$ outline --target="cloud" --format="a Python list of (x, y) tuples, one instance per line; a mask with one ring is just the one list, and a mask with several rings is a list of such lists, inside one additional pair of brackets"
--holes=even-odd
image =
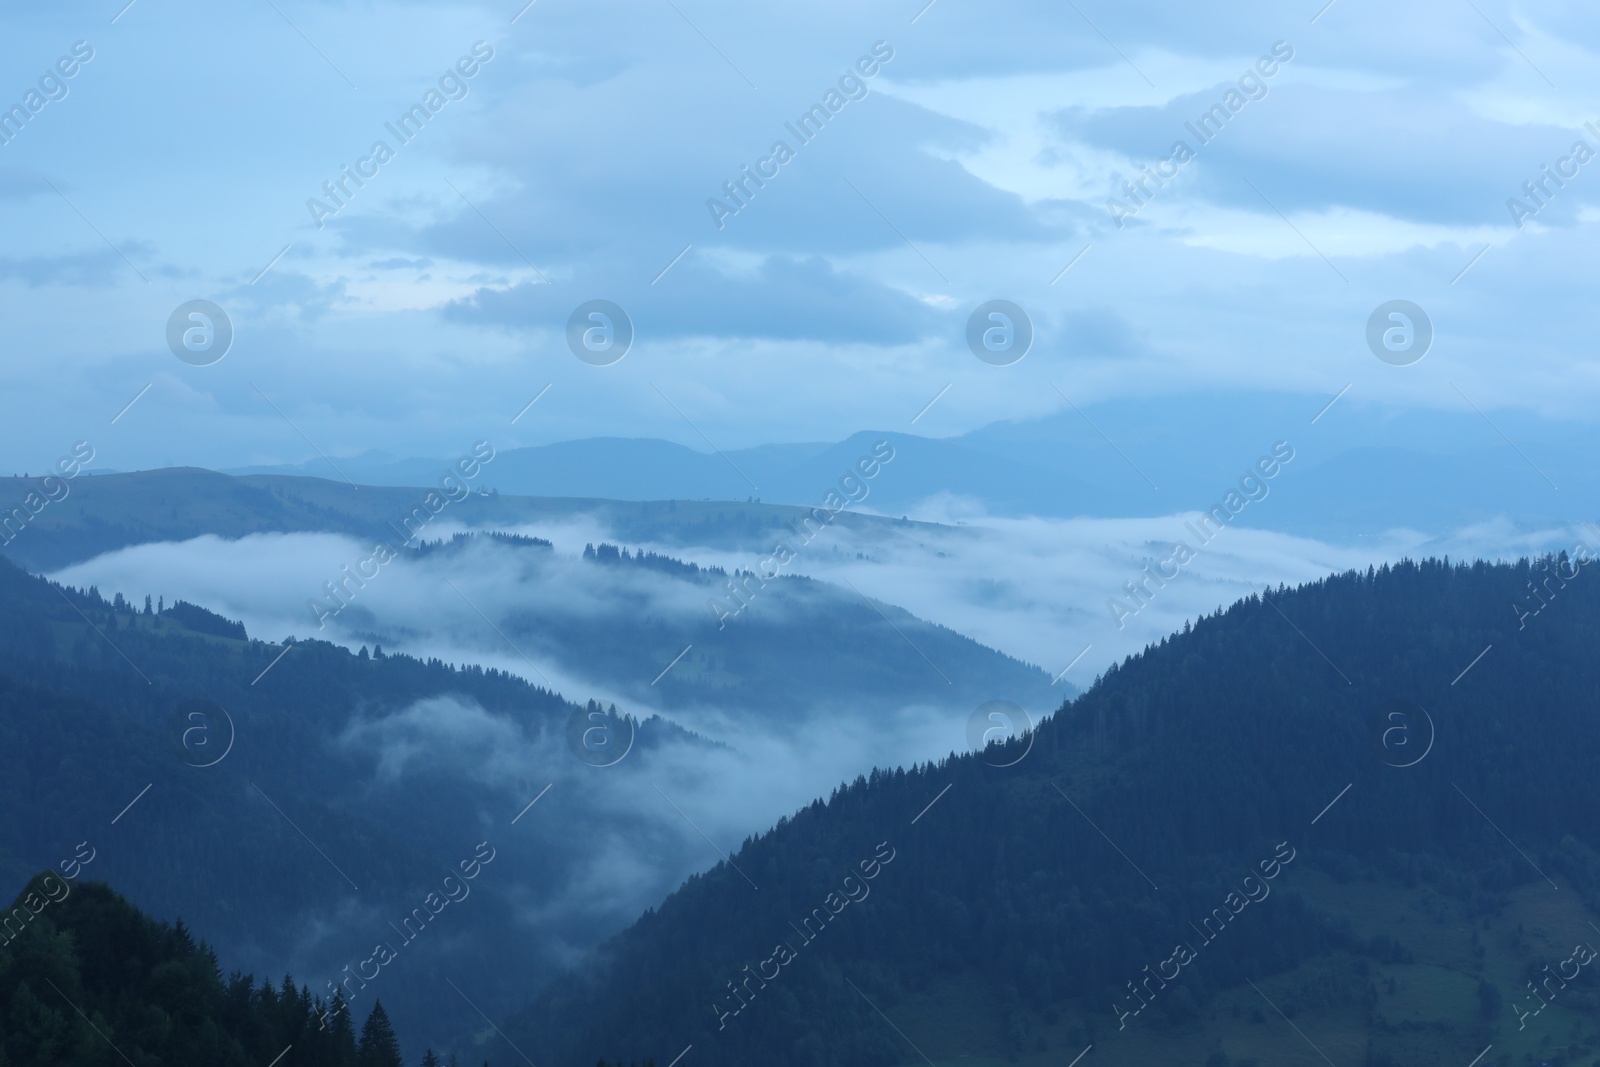
[(312, 322), (325, 315), (346, 297), (349, 282), (344, 278), (317, 280), (287, 263), (282, 263), (255, 282), (236, 286), (227, 294), (229, 306), (243, 312), (255, 312), (280, 322)]
[[(1504, 517), (1440, 533), (1401, 529), (1351, 542), (1320, 540), (1253, 526), (1232, 526), (1203, 546), (1186, 524), (1199, 521), (1199, 511), (1140, 518), (1082, 519), (997, 518), (985, 515), (977, 503), (939, 496), (907, 509), (913, 518), (941, 525), (855, 527), (839, 523), (797, 556), (791, 571), (841, 585), (847, 580), (865, 593), (1056, 673), (1091, 645), (1066, 680), (1084, 686), (1106, 666), (1181, 628), (1184, 623), (1267, 588), (1313, 581), (1329, 573), (1425, 555), (1449, 555), (1454, 558), (1510, 558), (1570, 546), (1582, 530), (1557, 524), (1522, 525)], [(1116, 597), (1133, 607), (1123, 583), (1143, 581), (1143, 564), (1166, 559), (1178, 539), (1196, 548), (1196, 559), (1147, 599), (1149, 605), (1119, 622), (1106, 603)], [(759, 552), (707, 547), (656, 545), (650, 547), (724, 567), (753, 566)], [(525, 527), (561, 543), (616, 535), (588, 524)], [(1270, 509), (1272, 494), (1252, 508)], [(1229, 487), (1217, 484), (1213, 496)]]
[[(672, 711), (613, 693), (592, 663), (558, 661), (535, 650), (532, 664), (483, 620), (532, 606), (563, 619), (603, 620), (705, 612), (704, 591), (649, 570), (583, 563), (575, 551), (602, 527), (587, 518), (552, 529), (563, 541), (553, 552), (477, 544), (462, 552), (389, 563), (319, 635), (353, 647), (369, 643), (369, 627), (399, 637), (385, 649), (503, 669), (542, 684), (544, 675), (570, 699), (615, 702), (639, 718), (659, 712), (708, 741), (659, 730), (614, 767), (589, 767), (569, 752), (563, 723), (534, 721), (451, 692), (388, 705), (379, 698), (356, 708), (327, 743), (348, 772), (341, 788), (380, 811), (390, 795), (446, 790), (483, 810), (515, 813), (550, 784), (551, 794), (522, 827), (551, 842), (552, 863), (505, 859), (520, 922), (541, 930), (541, 943), (556, 956), (571, 957), (659, 900), (691, 873), (707, 869), (744, 839), (870, 769), (937, 759), (966, 746), (969, 708), (867, 696), (818, 679), (816, 707), (793, 719), (710, 702)], [(366, 548), (346, 538), (320, 534), (276, 534), (136, 546), (63, 570), (56, 579), (142, 598), (145, 592), (193, 601), (244, 619), (254, 637), (311, 632), (302, 602)], [(351, 951), (349, 930), (376, 923), (376, 916), (352, 915), (348, 924), (311, 930), (294, 948), (298, 961)], [(769, 628), (791, 608), (782, 594), (769, 591), (756, 608)]]
[[(1119, 151), (1131, 161), (1105, 193), (1136, 205), (1121, 183), (1140, 180), (1142, 168), (1167, 158), (1181, 141), (1198, 155), (1182, 169), (1177, 191), (1166, 192), (1159, 183), (1146, 183), (1146, 196), (1202, 198), (1211, 202), (1254, 211), (1265, 207), (1246, 179), (1258, 184), (1283, 211), (1322, 211), (1341, 206), (1425, 223), (1508, 226), (1514, 222), (1505, 209), (1506, 197), (1523, 195), (1522, 181), (1541, 178), (1540, 164), (1554, 164), (1582, 133), (1600, 152), (1600, 139), (1579, 130), (1540, 123), (1510, 123), (1479, 114), (1463, 100), (1410, 87), (1365, 91), (1292, 83), (1292, 63), (1275, 78), (1254, 80), (1267, 94), (1231, 116), (1225, 109), (1203, 126), (1201, 121), (1238, 85), (1228, 82), (1177, 97), (1158, 107), (1072, 108), (1057, 115), (1054, 121), (1063, 137)], [(1569, 198), (1560, 214), (1570, 218), (1573, 200)]]
[[(521, 748), (533, 747), (509, 719), (492, 715), (472, 701), (449, 695), (422, 699), (383, 717), (354, 717), (335, 743), (347, 752), (376, 759), (376, 781), (389, 785), (397, 784), (421, 757), (436, 774), (443, 762), (470, 771), (475, 781), (503, 787), (525, 777), (529, 763)], [(554, 745), (545, 744), (535, 763), (554, 763)]]
[[(1401, 294), (1430, 308), (1462, 389), (1496, 408), (1575, 413), (1591, 421), (1600, 386), (1580, 354), (1596, 312), (1571, 291), (1597, 219), (1590, 166), (1520, 231), (1504, 203), (1571, 146), (1597, 46), (1594, 17), (1568, 5), (1534, 11), (1494, 0), (1472, 7), (1436, 0), (1390, 12), (1337, 3), (1316, 21), (1255, 0), (1181, 10), (1028, 4), (1001, 12), (936, 4), (916, 21), (892, 3), (751, 11), (717, 0), (689, 12), (634, 0), (607, 7), (536, 7), (516, 22), (489, 6), (380, 3), (285, 8), (322, 55), (266, 8), (208, 15), (206, 39), (260, 42), (260, 48), (207, 51), (186, 8), (137, 9), (108, 29), (96, 59), (8, 153), (0, 197), (39, 210), (15, 212), (0, 281), (18, 298), (8, 326), (14, 346), (54, 357), (5, 367), (5, 389), (38, 398), (0, 428), (0, 446), (27, 455), (90, 411), (112, 416), (149, 382), (157, 385), (116, 427), (118, 468), (187, 462), (218, 467), (366, 450), (438, 455), (501, 426), (547, 384), (552, 395), (505, 435), (521, 443), (636, 433), (726, 449), (778, 440), (840, 439), (867, 425), (903, 429), (937, 392), (951, 390), (916, 426), (945, 435), (1058, 410), (1052, 380), (1081, 403), (1136, 404), (1151, 394), (1226, 389), (1246, 408), (1267, 388), (1326, 398), (1351, 382), (1422, 410), (1458, 403), (1431, 363), (1379, 381), (1359, 339), (1366, 313)], [(324, 229), (314, 227), (304, 205), (476, 39), (491, 41), (497, 58)], [(1297, 57), (1131, 224), (1117, 230), (1104, 203), (1279, 38)], [(719, 229), (706, 207), (879, 40), (895, 57)], [(645, 343), (605, 383), (565, 352), (560, 331), (572, 307), (599, 296), (631, 309)], [(1036, 352), (1004, 374), (970, 359), (961, 334), (970, 309), (993, 297), (1022, 303), (1038, 326)], [(235, 350), (215, 368), (185, 368), (165, 350), (165, 315), (193, 298), (218, 299), (236, 319)], [(65, 8), (18, 20), (16, 54), (52, 58), (83, 32)], [(152, 280), (117, 268), (91, 227), (107, 234)], [(34, 180), (42, 160), (83, 219)], [(256, 399), (251, 382), (275, 398), (299, 433)], [(1493, 249), (1453, 287), (1450, 283), (1486, 244)], [(1522, 362), (1508, 377), (1502, 353), (1514, 347)], [(692, 428), (650, 385), (681, 402)]]
[(115, 284), (127, 267), (117, 254), (109, 249), (53, 256), (0, 257), (0, 280), (21, 282), (32, 289), (58, 285), (101, 288)]
[(20, 200), (41, 194), (48, 194), (52, 192), (44, 177), (36, 171), (21, 167), (0, 167), (0, 199), (11, 199)]
[[(831, 341), (842, 340), (880, 344), (910, 343), (931, 330), (938, 316), (927, 305), (869, 278), (843, 273), (818, 256), (804, 259), (777, 256), (765, 258), (753, 271), (726, 273), (696, 261), (679, 265), (669, 284), (644, 292), (627, 307), (636, 329), (653, 337), (713, 336)], [(445, 315), (461, 321), (491, 323), (521, 330), (564, 330), (566, 317), (582, 298), (572, 286), (525, 283), (508, 289), (481, 288), (468, 300), (451, 303)]]
[[(714, 743), (661, 733), (613, 767), (594, 768), (572, 757), (558, 723), (533, 722), (455, 694), (353, 708), (350, 721), (327, 743), (350, 773), (343, 786), (379, 811), (390, 796), (452, 789), (499, 820), (551, 789), (518, 831), (534, 835), (536, 862), (507, 853), (496, 875), (522, 926), (535, 931), (545, 960), (571, 961), (750, 835), (869, 769), (931, 760), (965, 748), (971, 709), (835, 691), (796, 721), (714, 703), (671, 711), (671, 719)], [(1184, 514), (1137, 519), (1064, 520), (994, 519), (960, 500), (928, 500), (915, 512), (945, 525), (834, 525), (799, 553), (791, 570), (840, 583), (976, 637), (1084, 685), (1114, 662), (1201, 615), (1254, 592), (1388, 560), (1447, 552), (1456, 557), (1514, 555), (1573, 543), (1572, 530), (1523, 527), (1503, 518), (1438, 537), (1408, 530), (1353, 544), (1330, 543), (1241, 526), (1227, 527), (1120, 628), (1105, 605), (1178, 539), (1193, 539)], [(589, 665), (539, 656), (532, 664), (482, 622), (522, 603), (572, 619), (704, 610), (660, 573), (582, 563), (574, 558), (584, 542), (616, 538), (600, 518), (581, 515), (562, 523), (526, 528), (556, 542), (553, 551), (514, 550), (494, 545), (387, 565), (321, 635), (358, 647), (371, 627), (400, 636), (388, 650), (479, 664), (550, 682), (570, 698), (612, 700), (640, 717), (665, 710), (611, 693)], [(54, 577), (138, 600), (148, 592), (195, 601), (244, 619), (255, 637), (307, 631), (302, 602), (366, 546), (331, 534), (280, 534), (136, 546), (67, 569)], [(300, 931), (292, 945), (261, 945), (251, 958), (280, 969), (287, 951), (298, 973), (338, 967), (382, 916), (352, 909)], [(678, 555), (725, 567), (753, 564), (762, 545), (739, 550), (658, 545)], [(783, 611), (781, 600), (763, 600), (752, 612)]]
[[(1206, 545), (1186, 525), (1200, 520), (1197, 512), (1138, 519), (1001, 519), (984, 517), (948, 499), (927, 501), (914, 515), (963, 525), (920, 529), (872, 543), (839, 531), (846, 560), (856, 548), (870, 557), (864, 565), (821, 554), (801, 559), (801, 569), (830, 581), (848, 575), (865, 593), (901, 604), (919, 616), (957, 626), (977, 639), (1044, 665), (1053, 676), (1085, 652), (1065, 678), (1083, 687), (1106, 667), (1181, 628), (1184, 623), (1265, 589), (1315, 580), (1329, 573), (1427, 555), (1449, 555), (1453, 558), (1509, 558), (1571, 545), (1580, 531), (1557, 526), (1520, 528), (1504, 518), (1439, 535), (1403, 529), (1357, 543), (1337, 543), (1242, 526), (1228, 527)], [(1144, 584), (1143, 565), (1167, 559), (1180, 539), (1195, 549), (1195, 558), (1165, 585)], [(1138, 611), (1119, 619), (1106, 602), (1114, 599)], [(1128, 581), (1143, 586), (1144, 607), (1126, 591)], [(1252, 507), (1271, 508), (1271, 496)]]

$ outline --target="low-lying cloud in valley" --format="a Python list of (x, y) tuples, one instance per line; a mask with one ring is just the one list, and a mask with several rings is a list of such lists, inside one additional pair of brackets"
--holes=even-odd
[[(728, 572), (755, 567), (772, 552), (770, 537), (735, 550), (678, 543), (629, 544), (631, 559), (585, 559), (585, 546), (619, 539), (592, 515), (507, 531), (554, 544), (478, 537), (392, 558), (331, 613), (325, 584), (371, 553), (371, 545), (333, 533), (277, 533), (137, 545), (64, 568), (50, 577), (142, 603), (144, 596), (186, 600), (242, 620), (253, 636), (274, 640), (316, 637), (344, 645), (501, 669), (574, 700), (613, 704), (642, 724), (630, 753), (614, 766), (592, 766), (572, 750), (567, 722), (524, 711), (520, 697), (492, 710), (464, 692), (395, 699), (375, 693), (305, 743), (348, 776), (335, 790), (352, 815), (388, 827), (393, 813), (429, 796), (430, 825), (406, 828), (443, 864), (474, 840), (491, 839), (501, 851), (458, 931), (491, 938), (533, 982), (574, 961), (686, 880), (736, 852), (741, 841), (869, 770), (937, 759), (967, 747), (970, 716), (984, 700), (1016, 698), (1034, 716), (1054, 711), (1072, 683), (1084, 687), (1111, 662), (1250, 592), (1412, 555), (1507, 556), (1574, 544), (1574, 530), (1522, 528), (1503, 520), (1437, 537), (1401, 530), (1369, 543), (1337, 544), (1233, 525), (1199, 545), (1187, 514), (1144, 519), (995, 519), (948, 497), (923, 504), (918, 521), (835, 522), (797, 553), (785, 572), (810, 578), (759, 585), (723, 630), (709, 601), (727, 598), (725, 579), (636, 555), (652, 551)], [(233, 946), (246, 966), (318, 977), (362, 957), (393, 920), (383, 906), (354, 898), (330, 904), (338, 921), (307, 921), (279, 940)], [(448, 914), (436, 941), (414, 951), (390, 988), (427, 1002), (433, 954), (444, 960), (454, 942)], [(1196, 549), (1160, 586), (1143, 577), (1171, 558), (1180, 539)], [(287, 678), (297, 662), (292, 650), (272, 669)], [(1124, 582), (1146, 583), (1140, 607)], [(1017, 659), (970, 644), (961, 633)]]
[[(648, 676), (666, 669), (693, 634), (718, 617), (709, 601), (728, 597), (722, 578), (697, 582), (645, 567), (601, 566), (581, 558), (584, 545), (618, 540), (601, 522), (586, 517), (511, 531), (550, 539), (553, 551), (475, 539), (457, 550), (394, 559), (348, 595), (347, 606), (318, 625), (311, 603), (332, 604), (324, 583), (342, 579), (342, 568), (370, 555), (371, 547), (344, 536), (312, 533), (261, 534), (230, 541), (215, 537), (135, 546), (65, 568), (51, 577), (139, 600), (146, 594), (190, 600), (244, 621), (253, 637), (317, 637), (356, 648), (380, 642), (391, 651), (501, 668), (580, 702), (593, 698), (642, 718), (656, 713), (741, 750), (784, 735), (812, 760), (817, 754), (788, 730), (794, 723), (762, 716), (761, 709), (697, 700), (671, 707)], [(807, 575), (906, 610), (1044, 669), (1081, 686), (1110, 664), (1202, 615), (1252, 593), (1418, 554), (1503, 557), (1570, 545), (1579, 533), (1568, 529), (1521, 529), (1505, 519), (1439, 536), (1398, 529), (1368, 543), (1339, 544), (1235, 525), (1201, 541), (1198, 514), (1132, 519), (989, 518), (948, 497), (925, 503), (918, 523), (835, 524), (799, 552), (783, 573)], [(885, 765), (934, 758), (964, 745), (963, 723), (917, 726), (912, 704), (852, 707), (842, 711), (878, 740), (855, 747), (854, 755)], [(728, 570), (756, 568), (771, 542), (737, 550), (661, 542), (630, 546)], [(640, 655), (636, 678), (606, 673), (607, 643), (628, 640), (628, 623), (651, 620), (661, 647)], [(616, 633), (575, 654), (556, 655), (515, 624), (519, 618), (554, 628)], [(770, 594), (766, 586), (731, 623), (780, 620), (794, 599)], [(810, 795), (871, 765), (841, 766), (831, 760), (811, 780)], [(815, 701), (803, 720), (837, 710), (832, 699)], [(1193, 556), (1174, 558), (1176, 543), (1188, 545)]]

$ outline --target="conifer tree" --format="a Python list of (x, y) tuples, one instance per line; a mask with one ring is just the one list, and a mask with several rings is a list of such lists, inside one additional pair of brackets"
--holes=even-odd
[(329, 1043), (333, 1063), (347, 1064), (356, 1062), (357, 1048), (349, 1009), (341, 990), (335, 992), (333, 1000), (329, 1006), (330, 1019), (329, 1026), (331, 1033)]
[(358, 1067), (404, 1067), (398, 1040), (381, 1002), (376, 1002), (362, 1029), (356, 1060)]

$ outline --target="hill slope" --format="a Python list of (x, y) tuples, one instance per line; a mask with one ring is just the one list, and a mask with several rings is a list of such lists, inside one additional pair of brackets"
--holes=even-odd
[[(807, 579), (781, 578), (720, 634), (703, 603), (727, 578), (657, 556), (603, 554), (551, 564), (547, 542), (465, 535), (418, 549), (390, 568), (417, 566), (433, 579), (485, 567), (494, 574), (553, 566), (598, 585), (555, 583), (579, 607), (576, 618), (544, 613), (554, 596), (479, 601), (497, 620), (471, 615), (470, 626), (602, 676), (609, 670), (632, 679), (624, 690), (676, 709), (710, 699), (738, 712), (743, 734), (724, 745), (647, 714), (624, 718), (501, 672), (382, 652), (307, 639), (277, 646), (252, 639), (241, 624), (181, 601), (160, 611), (34, 578), (0, 560), (0, 803), (16, 817), (0, 822), (0, 873), (17, 885), (64, 846), (87, 838), (101, 847), (100, 871), (141, 906), (169, 919), (180, 913), (209, 932), (219, 947), (255, 970), (292, 970), (324, 982), (360, 964), (481, 840), (498, 856), (466, 906), (449, 910), (448, 935), (406, 940), (405, 963), (385, 973), (383, 996), (420, 1039), (441, 1044), (478, 1021), (441, 977), (482, 965), (498, 978), (472, 995), (487, 1011), (506, 1012), (553, 973), (733, 844), (845, 771), (870, 765), (867, 743), (892, 747), (897, 724), (861, 721), (918, 700), (965, 702), (948, 717), (923, 711), (924, 726), (956, 744), (977, 700), (1048, 692), (1047, 676), (950, 632)], [(659, 611), (629, 612), (643, 577), (690, 599), (697, 629), (683, 637)], [(698, 646), (652, 689), (651, 680), (691, 637)], [(340, 620), (382, 628), (359, 599)], [(955, 677), (949, 683), (907, 643), (907, 635)], [(589, 744), (599, 722), (617, 748), (603, 751)], [(606, 615), (597, 591), (618, 599)]]
[[(673, 1059), (691, 1045), (694, 1064), (867, 1065), (957, 1060), (1065, 1063), (1093, 1044), (1095, 1060), (1116, 1064), (1264, 1062), (1464, 1064), (1494, 1043), (1496, 1064), (1600, 1048), (1591, 979), (1573, 977), (1576, 943), (1600, 940), (1600, 795), (1589, 786), (1600, 746), (1592, 715), (1600, 696), (1600, 585), (1587, 568), (1563, 580), (1532, 564), (1455, 566), (1435, 561), (1344, 575), (1241, 602), (1115, 668), (1036, 732), (1034, 743), (863, 778), (794, 815), (670, 897), (506, 1026), (539, 1062), (578, 1064), (602, 1057)], [(1558, 970), (1572, 982), (1538, 1000), (1526, 982)], [(1540, 582), (1549, 605), (1532, 615), (1531, 582)]]
[(325, 1067), (401, 1067), (398, 1042), (381, 1004), (367, 1012), (360, 1038), (341, 1001), (326, 1001), (286, 977), (280, 987), (234, 972), (224, 981), (216, 956), (203, 942), (197, 944), (183, 923), (163, 924), (143, 914), (99, 881), (77, 881), (87, 868), (75, 859), (32, 879), (4, 913), (8, 922), (0, 951), (0, 1063), (12, 1067), (93, 1067), (122, 1062), (144, 1067), (160, 1064), (255, 1067), (294, 1051), (292, 1063)]
[[(641, 904), (704, 862), (705, 845), (671, 833), (675, 813), (632, 804), (650, 776), (671, 790), (680, 780), (671, 759), (708, 758), (718, 747), (657, 719), (626, 726), (634, 736), (629, 758), (612, 768), (585, 765), (568, 745), (569, 726), (600, 712), (498, 671), (344, 649), (316, 640), (277, 647), (249, 638), (229, 622), (193, 606), (153, 614), (31, 577), (0, 560), (0, 811), (0, 873), (13, 887), (84, 842), (97, 853), (92, 874), (113, 882), (139, 905), (170, 921), (180, 914), (250, 969), (301, 973), (317, 990), (371, 958), (377, 940), (404, 948), (378, 985), (353, 999), (363, 1013), (380, 994), (420, 1039), (438, 1043), (482, 1021), (440, 978), (481, 966), (534, 979), (620, 923), (619, 904), (636, 893)], [(633, 854), (638, 884), (607, 901), (585, 892), (597, 846)], [(453, 895), (421, 933), (400, 927), (431, 894)], [(495, 858), (465, 891), (445, 879), (477, 859), (480, 841)], [(514, 1003), (515, 988), (502, 983), (474, 994), (480, 1004)]]

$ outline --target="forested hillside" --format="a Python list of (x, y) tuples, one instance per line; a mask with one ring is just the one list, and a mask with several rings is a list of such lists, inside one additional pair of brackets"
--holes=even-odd
[[(507, 583), (499, 601), (450, 602), (486, 646), (540, 659), (640, 707), (715, 706), (766, 733), (744, 738), (767, 751), (768, 769), (661, 719), (589, 700), (572, 701), (506, 672), (382, 651), (391, 634), (416, 639), (356, 599), (338, 617), (354, 629), (356, 653), (317, 639), (270, 644), (201, 604), (52, 584), (0, 563), (0, 793), (18, 818), (0, 826), (0, 869), (16, 886), (68, 842), (105, 841), (96, 873), (163, 918), (186, 915), (223, 950), (254, 969), (291, 969), (330, 978), (361, 961), (445, 871), (486, 840), (500, 858), (471, 905), (451, 910), (451, 935), (416, 940), (386, 995), (397, 1016), (429, 1040), (455, 1036), (478, 1017), (439, 974), (489, 960), (518, 981), (486, 983), (476, 997), (498, 1014), (509, 1010), (565, 962), (629, 922), (644, 907), (841, 772), (872, 765), (857, 752), (829, 753), (826, 775), (806, 780), (808, 712), (831, 715), (827, 728), (857, 730), (856, 719), (917, 704), (959, 746), (969, 709), (990, 697), (1050, 699), (1047, 675), (952, 632), (827, 584), (790, 576), (762, 585), (742, 576), (749, 609), (725, 590), (732, 574), (604, 544), (584, 558), (556, 559), (549, 541), (500, 533), (421, 542), (390, 567), (428, 568), (419, 596), (455, 595), (439, 576), (482, 565), (486, 573), (560, 573), (544, 588)], [(710, 757), (751, 783), (737, 809), (720, 812), (728, 776), (708, 773)], [(637, 867), (623, 890), (598, 894), (592, 887), (619, 855)], [(617, 734), (616, 759), (585, 749), (598, 721)], [(575, 576), (608, 596), (605, 612), (558, 580)], [(732, 605), (725, 631), (704, 605), (715, 597)], [(649, 607), (675, 597), (693, 621)], [(784, 772), (769, 766), (776, 745), (792, 749)]]
[[(1591, 785), (1600, 742), (1593, 718), (1600, 699), (1600, 584), (1566, 559), (1513, 565), (1409, 563), (1251, 596), (1114, 668), (1037, 731), (1033, 744), (863, 777), (801, 811), (677, 892), (533, 1004), (507, 1029), (540, 1062), (583, 1064), (600, 1057), (673, 1059), (691, 1045), (694, 1064), (883, 1065), (959, 1058), (1064, 1063), (1086, 1050), (1107, 1063), (1227, 1064), (1229, 1057), (1286, 1063), (1466, 1063), (1493, 1042), (1492, 1062), (1584, 1062), (1600, 1047), (1591, 979), (1572, 977), (1573, 944), (1600, 938), (1600, 795)], [(1530, 982), (1561, 966), (1574, 988), (1557, 1003), (1534, 999)]]
[[(913, 705), (958, 718), (986, 700), (1003, 697), (1037, 714), (1048, 714), (1073, 687), (1067, 681), (1055, 686), (1045, 671), (895, 606), (868, 600), (856, 590), (804, 576), (702, 567), (659, 554), (604, 543), (586, 548), (584, 563), (611, 574), (589, 576), (587, 611), (553, 611), (542, 597), (495, 620), (525, 648), (579, 672), (595, 686), (671, 712), (709, 706), (763, 719), (775, 729), (802, 730), (813, 724), (819, 709), (859, 708), (883, 715)], [(548, 585), (561, 589), (558, 563)], [(673, 600), (690, 606), (688, 611), (668, 609)], [(655, 677), (668, 661), (674, 669)]]
[[(844, 585), (766, 568), (704, 566), (655, 552), (607, 543), (588, 544), (579, 558), (554, 551), (547, 540), (496, 533), (464, 533), (406, 551), (403, 566), (419, 562), (419, 581), (462, 580), (462, 575), (495, 574), (494, 588), (474, 596), (464, 615), (480, 634), (481, 647), (499, 651), (508, 639), (531, 659), (555, 665), (593, 689), (669, 713), (708, 709), (758, 721), (773, 731), (795, 733), (842, 709), (866, 709), (883, 716), (913, 705), (933, 716), (963, 717), (983, 701), (1003, 697), (1042, 716), (1075, 690), (1069, 681), (1055, 684), (1044, 670)], [(311, 601), (344, 643), (410, 643), (440, 627), (437, 611), (425, 622), (403, 609), (388, 613), (363, 593), (342, 599), (329, 593)]]
[(96, 1067), (122, 1062), (137, 1067), (256, 1067), (283, 1062), (308, 1067), (438, 1067), (443, 1062), (431, 1050), (405, 1058), (385, 1008), (375, 1002), (358, 1029), (338, 996), (326, 1001), (286, 976), (278, 986), (235, 971), (224, 978), (217, 955), (181, 923), (162, 923), (145, 915), (99, 881), (75, 883), (77, 869), (36, 875), (6, 911), (6, 932), (0, 944), (0, 1063), (12, 1067)]
[[(414, 487), (354, 485), (336, 478), (268, 475), (233, 476), (193, 467), (89, 475), (72, 480), (69, 495), (32, 515), (25, 509), (0, 538), (0, 554), (27, 568), (48, 571), (123, 547), (155, 541), (181, 541), (208, 534), (230, 539), (267, 532), (330, 532), (400, 543), (405, 520), (435, 491), (434, 480), (451, 469), (441, 461), (438, 471)], [(472, 491), (461, 497), (460, 485), (453, 485), (451, 502), (436, 513), (469, 526), (502, 526), (589, 516), (628, 540), (765, 549), (772, 539), (810, 511), (806, 507), (720, 500), (659, 500), (640, 502), (569, 497), (537, 497)], [(37, 488), (38, 479), (0, 479), (0, 500), (20, 501)], [(906, 527), (908, 523), (845, 511), (834, 520), (845, 526)]]
[[(569, 887), (585, 877), (596, 840), (632, 841), (639, 855), (662, 857), (658, 823), (677, 814), (628, 817), (606, 802), (604, 790), (632, 790), (642, 774), (670, 774), (655, 759), (662, 745), (703, 751), (706, 743), (657, 719), (638, 722), (630, 757), (615, 769), (586, 766), (568, 746), (568, 724), (604, 709), (574, 702), (505, 673), (311, 641), (278, 647), (246, 636), (239, 625), (193, 605), (144, 605), (53, 585), (0, 561), (0, 806), (0, 871), (12, 891), (42, 866), (53, 866), (81, 843), (96, 856), (87, 870), (162, 919), (186, 918), (228, 957), (251, 969), (293, 970), (324, 995), (329, 982), (371, 960), (376, 942), (392, 943), (402, 951), (353, 1005), (364, 1012), (378, 995), (394, 1010), (397, 1027), (413, 1041), (444, 1041), (483, 1022), (443, 979), (450, 976), (484, 1007), (510, 1004), (517, 995), (506, 982), (476, 988), (467, 976), (481, 966), (536, 982), (575, 946), (598, 938), (644, 904), (593, 900)], [(458, 867), (492, 853), (494, 857), (421, 934), (396, 930)], [(657, 875), (674, 881), (703, 862), (698, 851), (677, 858), (694, 866)], [(544, 910), (530, 919), (527, 900)]]

